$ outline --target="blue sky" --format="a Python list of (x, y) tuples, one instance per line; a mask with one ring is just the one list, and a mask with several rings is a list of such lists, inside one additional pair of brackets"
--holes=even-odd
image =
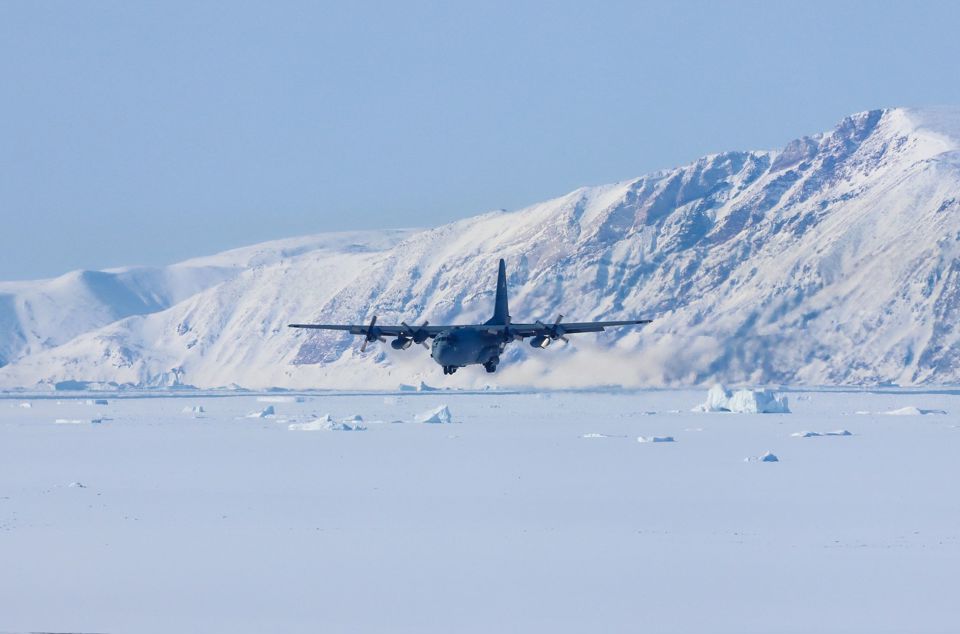
[(805, 2), (379, 2), (349, 3), (3, 2), (0, 12), (0, 280), (53, 276), (72, 269), (163, 263), (275, 238), (332, 230), (431, 226), (495, 208), (516, 208), (586, 185), (617, 181), (723, 150), (774, 148), (797, 136), (828, 129), (847, 114), (880, 106), (960, 104), (960, 2)]

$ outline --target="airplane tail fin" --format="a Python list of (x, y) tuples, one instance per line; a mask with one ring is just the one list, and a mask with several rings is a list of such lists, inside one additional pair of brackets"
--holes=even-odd
[(507, 287), (505, 261), (500, 258), (497, 284), (494, 314), (492, 318), (486, 322), (489, 325), (502, 325), (509, 324), (510, 317), (508, 308)]

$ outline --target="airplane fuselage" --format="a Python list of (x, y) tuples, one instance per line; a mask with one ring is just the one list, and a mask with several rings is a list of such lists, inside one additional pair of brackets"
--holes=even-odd
[(439, 364), (444, 367), (445, 372), (452, 373), (450, 369), (469, 365), (480, 364), (495, 368), (499, 360), (499, 356), (505, 346), (502, 336), (471, 328), (454, 328), (439, 333), (434, 339), (431, 348), (431, 357)]

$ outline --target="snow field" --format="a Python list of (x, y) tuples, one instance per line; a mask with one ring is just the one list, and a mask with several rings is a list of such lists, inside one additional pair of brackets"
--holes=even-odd
[[(960, 431), (955, 424), (960, 395), (919, 393), (790, 393), (793, 415), (756, 416), (689, 412), (704, 396), (700, 391), (480, 394), (306, 395), (303, 402), (278, 402), (272, 418), (245, 418), (263, 407), (256, 395), (173, 398), (110, 398), (109, 423), (58, 425), (52, 421), (90, 418), (86, 397), (50, 399), (20, 396), (0, 402), (0, 624), (8, 631), (457, 632), (523, 631), (796, 632), (947, 632), (955, 623), (955, 584), (960, 554), (960, 505), (955, 504)], [(288, 426), (321, 419), (329, 412), (331, 422), (364, 421), (362, 434), (289, 432)], [(446, 405), (455, 424), (380, 424), (374, 421), (410, 420)], [(949, 412), (938, 416), (855, 415), (857, 411), (888, 412), (907, 406)], [(850, 437), (808, 440), (791, 437), (800, 429), (851, 431)], [(673, 436), (675, 443), (640, 445), (639, 436)], [(205, 408), (201, 421), (183, 413), (185, 406)], [(775, 454), (779, 462), (743, 461)]]

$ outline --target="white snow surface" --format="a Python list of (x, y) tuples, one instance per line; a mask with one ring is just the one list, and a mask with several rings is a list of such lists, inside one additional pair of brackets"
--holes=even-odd
[[(56, 425), (55, 418), (82, 419), (90, 410), (82, 396), (30, 397), (34, 408), (0, 406), (0, 618), (4, 631), (93, 632), (468, 632), (621, 632), (804, 633), (947, 632), (956, 627), (956, 573), (960, 559), (960, 505), (955, 504), (960, 432), (950, 417), (911, 418), (852, 412), (893, 410), (906, 405), (957, 412), (960, 396), (949, 392), (817, 392), (795, 403), (790, 423), (813, 429), (848, 429), (855, 434), (836, 442), (797, 441), (778, 417), (706, 416), (684, 411), (703, 394), (698, 391), (516, 393), (442, 394), (442, 401), (458, 414), (455, 437), (445, 425), (372, 425), (363, 433), (293, 433), (271, 420), (242, 418), (257, 405), (256, 395), (152, 397), (149, 392), (111, 396), (111, 425)], [(356, 414), (370, 420), (412, 417), (441, 405), (438, 394), (401, 393), (388, 405), (381, 395), (314, 393), (306, 402), (284, 404), (284, 415), (307, 422), (319, 405), (336, 420)], [(185, 398), (209, 411), (202, 422), (182, 415)], [(670, 434), (672, 445), (640, 445), (634, 437)], [(768, 451), (781, 458), (775, 465), (742, 460)], [(604, 434), (604, 440), (584, 441), (585, 434)]]
[[(960, 184), (960, 109), (900, 109), (868, 111), (847, 117), (827, 133), (797, 139), (778, 151), (730, 151), (619, 183), (586, 188), (517, 211), (489, 213), (429, 230), (335, 234), (268, 243), (164, 268), (71, 273), (54, 280), (0, 284), (0, 366), (0, 387), (50, 389), (56, 386), (160, 386), (394, 389), (401, 384), (480, 388), (493, 379), (498, 386), (580, 387), (616, 384), (639, 386), (706, 385), (720, 381), (741, 384), (960, 384)], [(285, 324), (296, 321), (365, 323), (376, 313), (382, 322), (468, 323), (489, 318), (497, 258), (508, 260), (512, 315), (516, 320), (553, 319), (561, 312), (570, 320), (653, 317), (648, 327), (572, 337), (572, 343), (537, 352), (524, 345), (511, 346), (495, 376), (473, 367), (447, 378), (419, 346), (400, 353), (380, 343), (359, 352), (361, 340), (338, 332), (290, 331)]]
[(257, 402), (270, 403), (297, 403), (304, 402), (305, 398), (302, 396), (278, 395), (269, 395), (257, 397)]

